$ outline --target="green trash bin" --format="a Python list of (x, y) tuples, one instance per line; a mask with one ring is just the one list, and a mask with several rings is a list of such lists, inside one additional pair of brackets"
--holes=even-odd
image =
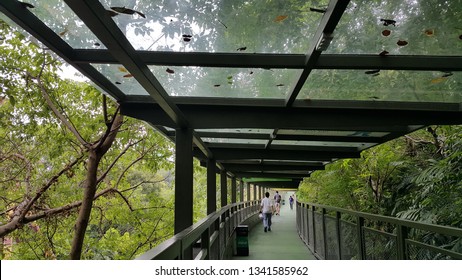
[(239, 256), (247, 256), (249, 255), (249, 251), (248, 236), (249, 232), (248, 225), (238, 225), (236, 229), (236, 254)]

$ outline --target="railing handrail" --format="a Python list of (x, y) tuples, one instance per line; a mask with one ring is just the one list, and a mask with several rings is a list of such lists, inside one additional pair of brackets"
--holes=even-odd
[(395, 217), (385, 216), (347, 209), (319, 204), (302, 202), (296, 202), (299, 204), (303, 204), (307, 205), (312, 206), (330, 211), (333, 211), (351, 215), (358, 217), (358, 216), (366, 219), (373, 220), (390, 223), (403, 226), (410, 227), (423, 230), (432, 231), (437, 233), (446, 234), (458, 237), (462, 237), (462, 229), (446, 226), (422, 222), (418, 222), (410, 220)]
[[(138, 260), (168, 259), (174, 259), (180, 256), (181, 252), (185, 247), (189, 247), (199, 239), (200, 239), (202, 234), (206, 231), (218, 220), (220, 220), (223, 214), (230, 212), (230, 216), (254, 205), (259, 200), (251, 200), (253, 201), (240, 202), (229, 204), (210, 214), (192, 225), (179, 233), (164, 241), (155, 247), (149, 250), (136, 258)], [(247, 203), (249, 207), (245, 207)], [(236, 212), (232, 210), (236, 208)]]
[[(301, 238), (317, 258), (326, 259), (448, 259), (462, 259), (462, 254), (456, 243), (462, 236), (462, 229), (453, 227), (413, 221), (394, 217), (390, 217), (324, 205), (297, 201), (297, 228)], [(422, 242), (422, 236), (436, 238), (437, 242), (430, 241)], [(386, 227), (375, 228), (375, 222), (385, 223)], [(343, 219), (344, 215), (349, 215), (352, 219)]]

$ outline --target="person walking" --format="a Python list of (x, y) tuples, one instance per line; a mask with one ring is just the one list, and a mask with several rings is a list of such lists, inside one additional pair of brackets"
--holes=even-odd
[(264, 232), (271, 231), (271, 223), (272, 225), (271, 219), (274, 209), (273, 203), (271, 199), (268, 197), (270, 196), (269, 192), (265, 192), (265, 198), (262, 199), (261, 203), (260, 212), (263, 214), (263, 218)]
[(277, 190), (275, 196), (274, 194), (275, 208), (275, 215), (280, 215), (280, 210), (281, 204), (280, 206), (281, 200), (281, 196), (278, 192)]
[(293, 196), (291, 196), (289, 197), (290, 209), (293, 210), (294, 199)]

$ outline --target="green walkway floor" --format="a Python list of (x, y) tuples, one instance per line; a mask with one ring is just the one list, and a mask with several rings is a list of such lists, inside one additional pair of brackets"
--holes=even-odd
[(299, 236), (296, 229), (296, 214), (295, 205), (293, 210), (290, 209), (289, 202), (289, 196), (293, 193), (286, 193), (282, 195), (286, 203), (281, 208), (280, 215), (273, 215), (272, 222), (271, 232), (264, 232), (262, 223), (253, 227), (249, 234), (249, 256), (234, 256), (232, 260), (314, 260), (316, 259), (306, 246)]

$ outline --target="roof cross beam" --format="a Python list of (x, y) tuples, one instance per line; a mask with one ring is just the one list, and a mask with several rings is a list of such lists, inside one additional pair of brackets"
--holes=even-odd
[(291, 90), (291, 93), (286, 100), (286, 106), (291, 107), (305, 83), (322, 52), (327, 46), (320, 46), (320, 44), (326, 44), (332, 39), (332, 35), (339, 21), (347, 7), (350, 1), (348, 0), (331, 0), (328, 7), (321, 20), (321, 22), (315, 35), (311, 42), (316, 42), (315, 44), (311, 44), (308, 53), (305, 67), (298, 80)]

